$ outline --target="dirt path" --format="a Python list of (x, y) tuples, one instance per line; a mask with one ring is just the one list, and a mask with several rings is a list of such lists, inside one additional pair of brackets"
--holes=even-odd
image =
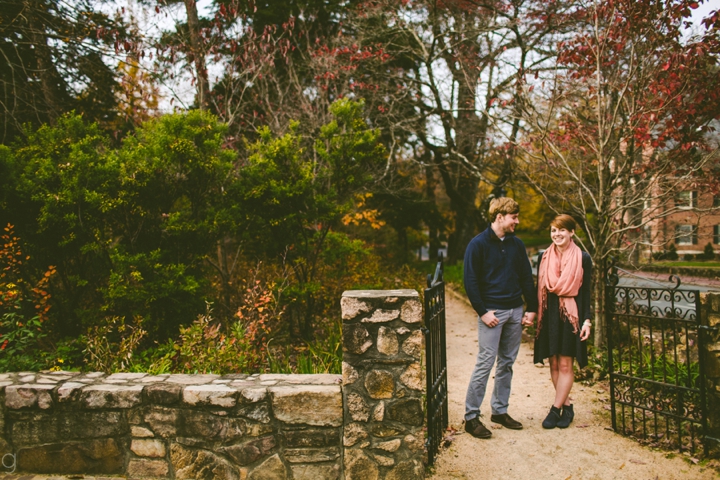
[(719, 479), (711, 469), (691, 464), (679, 455), (670, 455), (666, 452), (654, 451), (608, 430), (610, 423), (608, 412), (604, 408), (609, 397), (600, 385), (587, 386), (575, 384), (572, 395), (576, 413), (574, 423), (567, 429), (544, 430), (541, 425), (554, 396), (548, 367), (535, 366), (532, 361), (532, 345), (523, 343), (514, 368), (514, 376), (509, 413), (524, 424), (524, 430), (516, 431), (505, 429), (489, 422), (489, 392), (482, 407), (485, 426), (492, 425), (493, 437), (488, 440), (476, 439), (463, 431), (464, 398), (477, 352), (477, 337), (476, 316), (469, 304), (456, 294), (447, 292), (447, 337), (449, 384), (449, 425), (459, 431), (448, 449), (443, 451), (437, 461), (431, 479), (526, 479), (530, 480), (627, 479), (649, 480), (694, 479)]

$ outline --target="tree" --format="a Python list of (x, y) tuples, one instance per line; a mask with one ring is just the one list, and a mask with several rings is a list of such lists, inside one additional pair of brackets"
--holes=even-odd
[(267, 126), (259, 131), (260, 139), (249, 147), (250, 155), (239, 171), (239, 180), (231, 194), (236, 198), (246, 220), (237, 223), (247, 225), (244, 232), (252, 234), (252, 239), (246, 237), (246, 246), (272, 259), (281, 259), (289, 265), (294, 275), (295, 289), (287, 293), (296, 299), (289, 313), (294, 326), (306, 338), (312, 335), (315, 293), (319, 288), (319, 275), (318, 270), (328, 236), (352, 206), (356, 194), (365, 191), (385, 161), (385, 152), (378, 140), (378, 131), (368, 127), (363, 118), (364, 103), (338, 99), (329, 109), (333, 119), (321, 128), (317, 139), (305, 139), (296, 133), (297, 123), (293, 124), (289, 133), (276, 137)]
[(160, 92), (152, 76), (141, 64), (137, 57), (129, 54), (127, 59), (118, 63), (118, 70), (120, 75), (118, 93), (118, 103), (117, 107), (118, 117), (115, 122), (114, 132), (130, 132), (139, 127), (145, 122), (159, 115)]
[[(535, 130), (525, 143), (526, 153), (521, 170), (556, 212), (571, 213), (578, 221), (587, 237), (587, 244), (600, 278), (608, 255), (626, 254), (637, 248), (642, 230), (649, 223), (677, 211), (671, 196), (690, 185), (700, 183), (718, 187), (711, 169), (717, 167), (717, 154), (708, 135), (713, 121), (720, 117), (720, 80), (717, 75), (720, 30), (717, 11), (706, 21), (704, 35), (684, 41), (682, 29), (697, 3), (683, 0), (663, 1), (655, 0), (633, 1), (618, 0), (611, 2), (586, 2), (579, 4), (577, 33), (562, 42), (557, 61), (558, 66), (547, 94), (525, 102), (525, 118)], [(596, 279), (596, 347), (604, 343), (604, 327), (601, 309), (605, 283)]]
[(30, 134), (5, 160), (12, 175), (11, 209), (6, 214), (28, 244), (38, 269), (45, 268), (49, 259), (57, 266), (58, 280), (54, 283), (58, 329), (66, 335), (78, 335), (105, 316), (121, 316), (130, 322), (143, 317), (145, 329), (156, 339), (176, 333), (178, 325), (188, 323), (205, 309), (204, 301), (210, 297), (205, 258), (228, 229), (222, 212), (229, 206), (226, 193), (231, 182), (235, 153), (223, 148), (226, 128), (208, 113), (194, 111), (186, 114), (170, 115), (147, 122), (116, 151), (96, 124), (87, 124), (78, 115), (66, 115), (59, 118), (55, 126), (45, 126)]
[(360, 14), (358, 31), (367, 37), (377, 39), (396, 63), (396, 70), (387, 74), (393, 84), (410, 93), (404, 99), (406, 106), (393, 118), (397, 141), (415, 142), (418, 160), (438, 171), (451, 206), (453, 226), (449, 239), (448, 259), (452, 262), (462, 259), (467, 242), (488, 224), (485, 215), (488, 198), (479, 198), (481, 182), (491, 186), (493, 196), (502, 195), (514, 177), (515, 145), (521, 134), (522, 93), (528, 77), (548, 67), (554, 40), (571, 25), (569, 13), (573, 2), (540, 2), (526, 0), (517, 2), (482, 2), (464, 1), (383, 3), (365, 12), (366, 22)]
[[(186, 21), (178, 23), (174, 29), (164, 32), (157, 45), (161, 55), (159, 65), (165, 77), (175, 75), (177, 63), (182, 63), (185, 70), (190, 71), (196, 91), (195, 108), (210, 109), (229, 125), (236, 138), (240, 138), (239, 128), (245, 135), (264, 125), (269, 125), (278, 133), (286, 132), (291, 118), (301, 120), (300, 113), (308, 114), (306, 98), (309, 94), (305, 91), (315, 80), (308, 62), (312, 51), (342, 30), (342, 20), (346, 13), (347, 2), (331, 1), (268, 1), (260, 9), (252, 2), (247, 3), (223, 0), (212, 4), (211, 16), (199, 17), (195, 0), (184, 0)], [(326, 118), (332, 99), (313, 112)], [(163, 3), (172, 9), (180, 0), (173, 0)], [(208, 70), (217, 75), (211, 80)], [(325, 122), (313, 124), (317, 128)]]
[(68, 3), (55, 0), (9, 0), (3, 3), (3, 13), (0, 19), (0, 79), (0, 142), (7, 143), (24, 132), (22, 125), (29, 122), (36, 127), (45, 122), (52, 122), (64, 113), (74, 109), (84, 114), (88, 120), (108, 123), (114, 118), (116, 80), (113, 68), (106, 63), (106, 58), (122, 48), (131, 49), (131, 43), (126, 41), (124, 26), (100, 12), (89, 2), (84, 0)]

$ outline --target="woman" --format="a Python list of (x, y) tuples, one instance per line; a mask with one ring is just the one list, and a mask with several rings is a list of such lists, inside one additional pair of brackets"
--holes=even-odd
[(585, 341), (589, 337), (591, 329), (591, 315), (590, 303), (592, 271), (592, 262), (589, 254), (582, 252), (573, 240), (576, 226), (575, 220), (570, 215), (558, 215), (551, 223), (550, 233), (552, 244), (538, 259), (538, 291), (539, 305), (534, 353), (534, 363), (542, 363), (545, 358), (549, 358), (551, 377), (556, 392), (554, 403), (542, 426), (547, 429), (558, 427), (567, 428), (573, 420), (574, 414), (569, 395), (574, 381), (573, 360), (577, 359), (578, 363), (581, 368), (587, 365), (587, 350)]

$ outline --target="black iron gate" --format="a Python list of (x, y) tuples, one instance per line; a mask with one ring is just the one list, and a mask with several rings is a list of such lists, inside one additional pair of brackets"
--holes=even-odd
[(652, 445), (694, 452), (701, 446), (707, 454), (706, 436), (707, 420), (704, 372), (702, 349), (705, 331), (700, 323), (700, 293), (696, 290), (680, 289), (680, 279), (673, 275), (669, 279), (676, 282), (675, 287), (651, 288), (642, 283), (625, 280), (620, 285), (618, 271), (631, 275), (611, 263), (606, 273), (606, 309), (612, 426), (615, 431)]
[(443, 277), (443, 260), (441, 255), (437, 264), (434, 274), (427, 277), (427, 287), (424, 291), (424, 323), (423, 332), (425, 336), (426, 349), (427, 411), (427, 435), (426, 446), (428, 454), (428, 464), (432, 466), (443, 438), (443, 433), (448, 425), (447, 381), (445, 315), (445, 285)]

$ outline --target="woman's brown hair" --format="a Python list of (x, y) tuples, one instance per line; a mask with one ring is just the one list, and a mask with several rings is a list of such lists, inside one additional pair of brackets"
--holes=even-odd
[(564, 214), (560, 214), (554, 218), (550, 225), (552, 227), (559, 229), (565, 229), (568, 231), (573, 231), (577, 228), (577, 224), (575, 220), (570, 215)]

